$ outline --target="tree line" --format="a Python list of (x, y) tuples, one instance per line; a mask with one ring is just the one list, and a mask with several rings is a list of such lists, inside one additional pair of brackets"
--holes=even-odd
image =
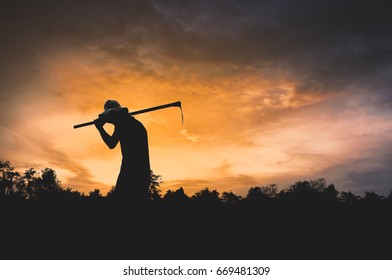
[[(150, 174), (151, 182), (149, 189), (151, 202), (172, 205), (185, 205), (190, 204), (208, 206), (217, 206), (221, 205), (233, 207), (239, 205), (267, 205), (272, 203), (281, 202), (288, 204), (295, 202), (302, 203), (309, 203), (327, 205), (340, 205), (385, 204), (392, 204), (392, 190), (386, 198), (372, 191), (366, 191), (363, 197), (355, 194), (350, 191), (338, 192), (333, 184), (328, 185), (324, 178), (307, 181), (299, 181), (286, 187), (279, 191), (277, 185), (273, 184), (262, 186), (251, 186), (244, 197), (231, 192), (233, 191), (219, 193), (218, 191), (207, 188), (202, 189), (191, 196), (187, 195), (182, 186), (176, 190), (169, 190), (163, 195), (160, 187), (163, 182), (161, 175), (155, 175), (152, 170)], [(57, 177), (55, 170), (47, 167), (39, 172), (32, 168), (26, 170), (22, 173), (15, 171), (15, 169), (9, 161), (0, 161), (0, 200), (30, 200), (41, 201), (57, 199), (68, 200), (78, 200), (101, 201), (110, 200), (115, 191), (114, 187), (105, 197), (99, 189), (95, 189), (86, 194), (71, 188), (63, 188), (60, 181)]]

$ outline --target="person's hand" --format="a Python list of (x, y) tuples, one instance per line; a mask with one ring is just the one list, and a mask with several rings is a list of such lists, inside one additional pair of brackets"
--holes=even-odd
[(94, 123), (97, 129), (102, 129), (102, 128), (106, 122), (107, 121), (103, 118), (98, 118), (94, 120)]

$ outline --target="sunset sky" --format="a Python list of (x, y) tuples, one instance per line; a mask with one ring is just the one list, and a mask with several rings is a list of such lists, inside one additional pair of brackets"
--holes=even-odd
[(72, 125), (93, 120), (101, 112), (106, 99), (115, 99), (131, 111), (177, 101), (182, 101), (185, 121), (181, 124), (181, 113), (176, 107), (136, 116), (148, 130), (151, 167), (156, 174), (163, 175), (162, 190), (175, 189), (182, 186), (189, 195), (205, 187), (245, 195), (249, 187), (277, 183), (279, 190), (297, 181), (324, 178), (340, 191), (350, 191), (362, 195), (366, 190), (388, 195), (392, 187), (392, 16), (382, 1), (213, 1), (102, 1), (5, 1), (0, 8), (0, 98), (0, 160), (8, 160), (16, 167), (23, 170), (33, 167), (38, 170), (47, 167), (55, 169), (62, 185), (87, 193), (96, 188), (105, 193), (115, 184), (121, 161), (120, 147), (111, 150), (106, 147), (94, 125), (74, 130)]

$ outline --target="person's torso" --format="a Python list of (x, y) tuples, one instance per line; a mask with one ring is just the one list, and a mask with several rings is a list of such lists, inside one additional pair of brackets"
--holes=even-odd
[(130, 117), (120, 122), (116, 125), (116, 129), (118, 133), (123, 158), (122, 163), (122, 168), (128, 168), (136, 172), (149, 173), (150, 169), (148, 143), (147, 131), (146, 130), (142, 123), (132, 117)]

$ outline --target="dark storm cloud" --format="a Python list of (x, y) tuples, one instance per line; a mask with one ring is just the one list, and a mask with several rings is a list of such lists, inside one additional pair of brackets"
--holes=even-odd
[(286, 80), (295, 81), (295, 93), (298, 100), (304, 95), (324, 95), (350, 88), (349, 94), (363, 95), (358, 106), (371, 106), (376, 111), (382, 109), (390, 110), (392, 106), (391, 92), (392, 84), (392, 20), (386, 8), (386, 1), (238, 1), (232, 0), (216, 1), (103, 1), (8, 1), (2, 4), (0, 34), (2, 41), (0, 56), (0, 93), (4, 105), (18, 94), (30, 91), (20, 88), (33, 83), (40, 70), (39, 63), (41, 58), (65, 51), (89, 58), (100, 68), (105, 68), (105, 61), (115, 60), (124, 67), (155, 74), (157, 66), (164, 70), (174, 65), (184, 68), (184, 75), (198, 74), (208, 78), (217, 75), (235, 76), (247, 69), (262, 77), (283, 76)]
[(342, 191), (351, 191), (363, 196), (366, 191), (373, 191), (386, 197), (390, 194), (392, 186), (392, 161), (391, 159), (392, 153), (386, 152), (391, 145), (390, 141), (386, 141), (371, 153), (364, 154), (363, 156), (355, 159), (348, 160), (343, 163), (336, 164), (321, 171), (318, 175), (319, 177), (334, 178), (333, 182)]
[(170, 5), (161, 4), (160, 11), (176, 24), (177, 29), (164, 30), (175, 34), (168, 37), (170, 40), (162, 42), (161, 47), (173, 58), (184, 58), (219, 63), (231, 63), (241, 66), (251, 65), (262, 70), (272, 70), (279, 67), (287, 71), (298, 83), (297, 92), (318, 92), (324, 90), (340, 90), (349, 83), (360, 82), (364, 79), (368, 82), (383, 75), (386, 82), (390, 76), (390, 70), (386, 67), (392, 60), (391, 54), (392, 40), (390, 28), (392, 22), (383, 2), (379, 2), (337, 1), (211, 1), (194, 5), (184, 4), (174, 10)]
[(383, 1), (216, 1), (33, 1), (14, 1), (4, 6), (1, 31), (4, 43), (3, 58), (5, 62), (2, 67), (27, 63), (33, 59), (35, 55), (52, 49), (71, 48), (81, 51), (102, 52), (109, 56), (139, 67), (144, 64), (143, 49), (153, 48), (147, 55), (168, 64), (203, 62), (219, 64), (233, 64), (239, 67), (251, 66), (261, 70), (270, 70), (279, 67), (284, 69), (294, 78), (298, 80), (297, 92), (316, 92), (323, 89), (337, 90), (352, 82), (365, 78), (369, 80), (381, 77), (384, 84), (391, 77), (390, 69), (385, 68), (392, 59), (391, 54), (392, 40), (391, 31), (392, 21)]
[[(391, 192), (392, 184), (392, 166), (391, 153), (386, 153), (378, 158), (373, 158), (363, 159), (363, 162), (365, 162), (367, 167), (365, 168), (355, 170), (347, 174), (348, 178), (352, 181), (357, 190), (372, 191), (380, 193), (386, 196)], [(371, 166), (373, 162), (375, 166)]]

